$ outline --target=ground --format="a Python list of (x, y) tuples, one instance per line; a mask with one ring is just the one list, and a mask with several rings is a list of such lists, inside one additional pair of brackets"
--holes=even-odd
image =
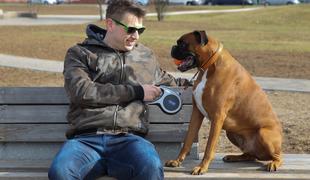
[[(310, 140), (309, 136), (310, 124), (309, 119), (310, 115), (309, 108), (310, 97), (310, 93), (304, 93), (273, 91), (269, 91), (271, 92), (267, 92), (270, 101), (271, 101), (274, 110), (277, 114), (282, 124), (284, 137), (283, 148), (283, 153), (310, 153)], [(218, 144), (217, 152), (225, 152), (229, 153), (234, 152), (240, 152), (236, 147), (232, 145), (226, 137), (225, 131), (222, 131), (221, 137)], [(199, 151), (204, 152), (205, 147), (209, 131), (209, 125), (210, 123), (206, 120), (204, 120), (203, 126), (200, 131), (199, 138)]]

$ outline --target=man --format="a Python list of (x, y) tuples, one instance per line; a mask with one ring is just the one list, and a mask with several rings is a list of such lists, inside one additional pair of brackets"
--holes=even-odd
[(66, 55), (64, 66), (65, 89), (71, 102), (67, 118), (70, 126), (66, 134), (68, 139), (58, 153), (52, 163), (49, 172), (49, 179), (94, 179), (103, 175), (107, 175), (120, 179), (138, 179), (144, 180), (163, 179), (163, 169), (158, 155), (153, 145), (142, 137), (148, 132), (147, 111), (144, 101), (151, 101), (160, 95), (161, 91), (156, 85), (162, 84), (167, 85), (176, 85), (177, 81), (171, 76), (161, 70), (152, 52), (148, 48), (137, 42), (145, 29), (142, 22), (146, 12), (141, 7), (129, 0), (114, 0), (109, 3), (106, 13), (106, 30), (94, 25), (88, 25), (86, 32), (88, 37), (84, 42), (69, 49)]

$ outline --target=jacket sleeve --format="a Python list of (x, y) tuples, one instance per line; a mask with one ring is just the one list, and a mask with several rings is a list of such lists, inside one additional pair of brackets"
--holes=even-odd
[(103, 84), (92, 81), (91, 76), (92, 70), (88, 67), (89, 65), (88, 61), (96, 60), (96, 57), (91, 57), (86, 53), (78, 46), (74, 46), (68, 50), (65, 58), (63, 75), (64, 73), (64, 86), (68, 96), (69, 96), (70, 102), (84, 106), (95, 106), (93, 107), (104, 106), (110, 104), (122, 104), (127, 103), (134, 100), (142, 100), (144, 97), (143, 87), (139, 86), (127, 85), (119, 84), (121, 85), (116, 85), (109, 83)]
[(192, 82), (185, 78), (176, 78), (172, 76), (172, 75), (161, 69), (158, 63), (157, 62), (156, 73), (156, 85), (160, 85), (175, 86), (192, 86)]

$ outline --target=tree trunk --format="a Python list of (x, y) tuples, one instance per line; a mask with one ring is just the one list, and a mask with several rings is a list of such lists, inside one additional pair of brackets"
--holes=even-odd
[(164, 13), (166, 9), (166, 7), (168, 4), (168, 0), (155, 0), (155, 8), (157, 13), (157, 17), (158, 21), (163, 21), (164, 19)]
[(105, 17), (105, 13), (106, 7), (105, 0), (97, 0), (97, 1), (99, 8), (100, 21), (104, 21), (103, 20)]

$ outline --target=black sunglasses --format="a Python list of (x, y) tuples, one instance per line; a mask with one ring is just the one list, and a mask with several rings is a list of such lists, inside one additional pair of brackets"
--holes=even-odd
[(146, 28), (144, 27), (139, 28), (133, 27), (128, 27), (128, 26), (124, 24), (119, 21), (112, 18), (111, 18), (116, 24), (121, 25), (123, 26), (125, 31), (129, 34), (132, 34), (136, 32), (137, 31), (139, 35), (143, 33)]

